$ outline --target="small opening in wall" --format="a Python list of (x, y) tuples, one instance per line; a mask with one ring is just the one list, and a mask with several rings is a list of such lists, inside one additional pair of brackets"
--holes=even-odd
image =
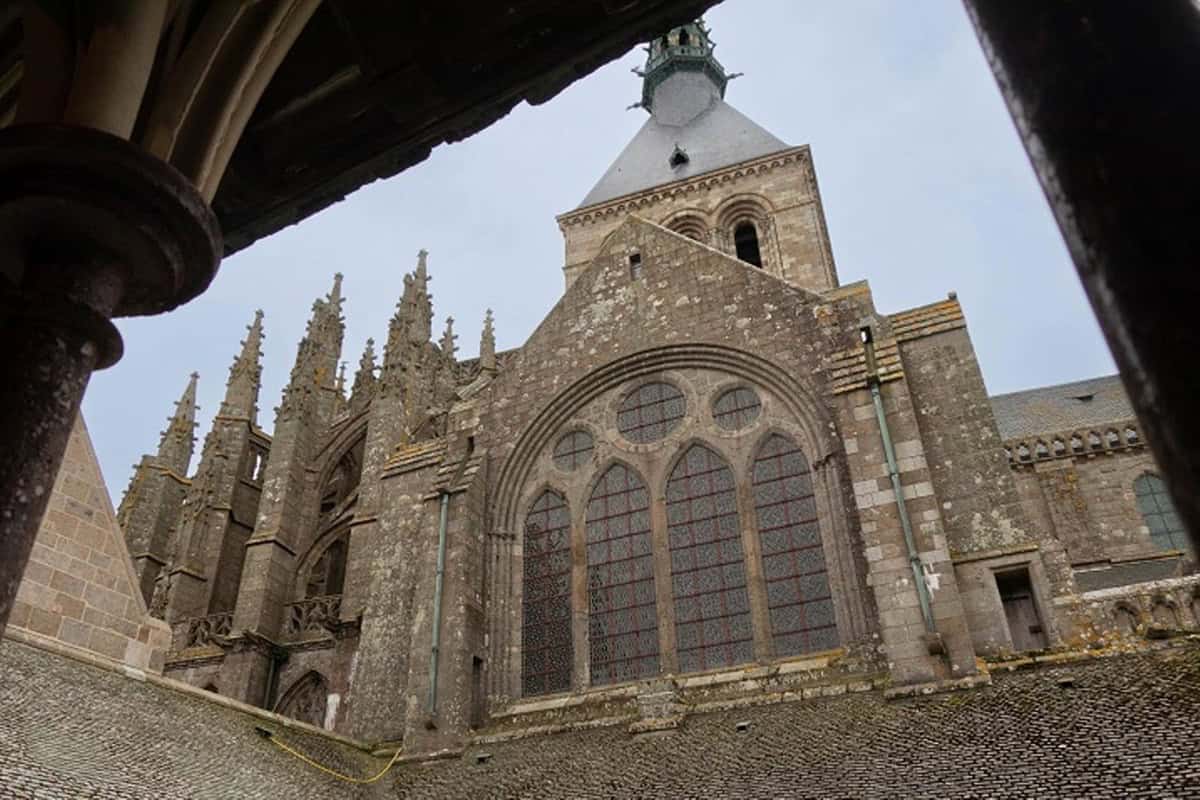
[(995, 573), (995, 579), (1009, 629), (1013, 650), (1019, 652), (1046, 649), (1047, 640), (1034, 595), (1028, 567), (1021, 567)]
[(688, 163), (689, 163), (690, 159), (686, 152), (680, 147), (676, 146), (669, 159), (669, 163), (672, 168), (676, 168)]
[(485, 702), (483, 676), (483, 661), (482, 657), (474, 656), (472, 660), (472, 699), (469, 724), (474, 730), (483, 727), (484, 717), (484, 706)]
[(630, 279), (635, 280), (640, 279), (642, 275), (642, 262), (640, 253), (633, 253), (628, 258), (630, 274)]
[(762, 261), (757, 230), (754, 224), (748, 221), (738, 224), (734, 231), (734, 240), (737, 259), (751, 264), (756, 267), (762, 268)]
[(679, 46), (686, 46), (690, 44), (690, 35), (686, 29), (681, 29), (679, 33)]

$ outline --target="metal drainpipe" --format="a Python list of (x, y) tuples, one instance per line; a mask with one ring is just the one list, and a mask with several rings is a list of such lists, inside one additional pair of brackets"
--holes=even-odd
[(940, 638), (933, 619), (930, 597), (903, 494), (898, 466), (881, 396), (880, 383), (870, 327), (862, 327), (861, 334), (866, 358), (867, 378), (882, 439), (889, 474), (896, 501), (908, 556), (917, 592), (930, 652), (941, 652)]
[(431, 718), (436, 715), (437, 705), (438, 679), (442, 601), (447, 533), (449, 492), (442, 490), (440, 497), (439, 532), (437, 562), (435, 580), (434, 609), (431, 652), (430, 657), (430, 686), (428, 702), (428, 712)]
[(268, 676), (262, 707), (268, 711), (272, 711), (272, 700), (277, 688), (280, 666), (287, 660), (289, 655), (287, 651), (276, 646), (272, 646), (270, 652), (270, 660)]

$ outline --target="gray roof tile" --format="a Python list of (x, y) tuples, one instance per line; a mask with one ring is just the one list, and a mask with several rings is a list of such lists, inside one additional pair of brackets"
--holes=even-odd
[(990, 400), (1002, 440), (1067, 431), (1127, 420), (1136, 417), (1118, 375), (1110, 375), (1087, 380), (993, 396)]
[[(337, 782), (288, 757), (252, 733), (257, 717), (11, 642), (0, 644), (0, 797), (191, 798), (271, 797), (322, 798), (589, 798), (967, 798), (1200, 798), (1200, 739), (1194, 732), (1200, 713), (1200, 644), (1191, 641), (1163, 650), (1097, 659), (1069, 666), (996, 674), (991, 688), (888, 702), (878, 691), (692, 715), (675, 731), (635, 739), (621, 725), (472, 746), (462, 758), (399, 765), (380, 784), (363, 788)], [(287, 731), (288, 741), (319, 760), (361, 775), (372, 771), (354, 752), (322, 737)]]
[[(666, 125), (652, 115), (580, 204), (580, 208), (600, 203), (657, 186), (692, 177), (783, 150), (790, 147), (721, 99), (716, 99), (709, 108), (683, 126)], [(685, 151), (689, 159), (686, 164), (673, 168), (669, 162), (676, 145)]]

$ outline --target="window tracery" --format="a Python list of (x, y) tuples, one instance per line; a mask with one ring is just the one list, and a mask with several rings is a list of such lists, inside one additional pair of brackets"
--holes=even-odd
[(720, 394), (713, 405), (713, 418), (717, 425), (723, 429), (731, 431), (739, 430), (748, 426), (757, 419), (761, 412), (761, 401), (756, 393), (747, 387), (737, 387)]
[(577, 429), (562, 435), (554, 446), (553, 459), (556, 466), (565, 471), (573, 471), (591, 460), (594, 449), (594, 441), (592, 436), (587, 430)]
[(636, 443), (650, 443), (662, 439), (678, 427), (686, 412), (686, 401), (679, 389), (668, 383), (657, 381), (644, 384), (628, 393), (622, 402), (618, 411), (617, 422), (618, 430), (629, 440)]
[(667, 483), (666, 502), (673, 596), (675, 605), (677, 650), (680, 671), (689, 672), (743, 663), (753, 659), (753, 635), (733, 472), (722, 458), (710, 449), (698, 444), (690, 446), (673, 471)]
[(1164, 483), (1160, 477), (1149, 472), (1138, 477), (1134, 482), (1134, 486), (1137, 508), (1149, 530), (1152, 541), (1160, 550), (1188, 550), (1187, 535)]
[(649, 494), (640, 476), (619, 462), (611, 466), (598, 481), (589, 500), (586, 513), (587, 589), (589, 609), (589, 661), (592, 684), (605, 684), (655, 675), (659, 667), (658, 619), (656, 605), (650, 519)]
[(570, 592), (571, 555), (570, 544), (570, 514), (565, 499), (556, 492), (545, 489), (534, 503), (526, 519), (523, 542), (524, 548), (523, 577), (525, 595), (522, 620), (523, 692), (526, 696), (563, 691), (570, 688), (572, 659)]
[(784, 436), (774, 434), (764, 442), (754, 463), (752, 479), (771, 631), (776, 655), (793, 655), (837, 647), (838, 641), (831, 592), (824, 558), (811, 473), (803, 452)]
[[(656, 472), (666, 437), (687, 419), (688, 402), (675, 381), (648, 380), (625, 392), (616, 407), (617, 427), (631, 443), (650, 446), (634, 448), (633, 462), (612, 462), (578, 500), (551, 489), (541, 491), (525, 519), (522, 693), (529, 696), (569, 690), (574, 683), (599, 686), (656, 676), (664, 664), (683, 673), (724, 668), (755, 660), (757, 642), (778, 658), (835, 648), (840, 642), (819, 523), (813, 476), (804, 453), (787, 435), (771, 434), (761, 442), (740, 478), (722, 450), (735, 444), (764, 413), (758, 387), (716, 379), (700, 384), (715, 388), (698, 402), (719, 429), (734, 434), (715, 441), (690, 443), (665, 475)], [(599, 404), (577, 423), (567, 425), (543, 455), (546, 465), (561, 471), (583, 472), (599, 453), (623, 443), (595, 440), (582, 421), (597, 425), (614, 407)], [(584, 503), (582, 541), (571, 545), (569, 504)], [(586, 647), (589, 674), (575, 678), (575, 643)], [(670, 653), (660, 653), (660, 625), (670, 627)], [(755, 564), (747, 565), (743, 536), (756, 543)], [(762, 598), (762, 612), (751, 612), (751, 598)], [(582, 482), (572, 481), (568, 492), (582, 491)], [(661, 604), (655, 586), (670, 587), (663, 595)], [(638, 471), (639, 459), (646, 459), (647, 473)], [(660, 475), (648, 484), (643, 475)]]

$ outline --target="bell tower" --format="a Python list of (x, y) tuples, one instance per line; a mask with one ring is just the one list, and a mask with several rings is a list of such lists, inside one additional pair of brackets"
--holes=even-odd
[(575, 210), (557, 217), (566, 242), (565, 275), (568, 287), (600, 250), (604, 239), (632, 213), (719, 250), (808, 290), (820, 291), (836, 287), (838, 283), (809, 147), (791, 147), (724, 101), (731, 78), (715, 55), (716, 44), (702, 20), (695, 20), (651, 41), (646, 48), (647, 60), (638, 73), (642, 79), (641, 107), (650, 117)]

